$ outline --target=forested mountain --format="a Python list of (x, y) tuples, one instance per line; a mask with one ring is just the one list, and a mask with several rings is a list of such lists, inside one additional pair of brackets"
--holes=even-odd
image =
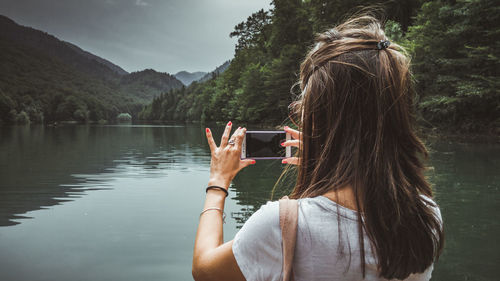
[(204, 75), (204, 76), (197, 80), (197, 82), (203, 82), (213, 78), (215, 76), (217, 76), (224, 72), (229, 66), (230, 64), (230, 60), (228, 60), (221, 65), (216, 68), (215, 70)]
[[(209, 99), (210, 93), (204, 91), (206, 87), (213, 87), (213, 82), (228, 68), (232, 61), (226, 61), (215, 69), (207, 74), (197, 81), (193, 81), (188, 87), (183, 87), (166, 92), (154, 98), (151, 104), (144, 107), (138, 115), (139, 119), (152, 120), (162, 120), (166, 121), (181, 120), (188, 121), (186, 120), (196, 121), (202, 112), (203, 105), (199, 104), (197, 98), (204, 96), (205, 101)], [(188, 92), (190, 96), (185, 96)]]
[(143, 101), (151, 102), (152, 98), (164, 92), (174, 89), (180, 88), (184, 86), (182, 82), (175, 78), (174, 76), (167, 73), (161, 73), (151, 69), (146, 69), (146, 70), (135, 72), (122, 76), (120, 80), (120, 90)]
[(199, 72), (201, 71), (191, 73), (191, 72), (184, 71), (180, 71), (177, 73), (173, 75), (185, 85), (187, 86), (191, 84), (193, 82), (198, 80), (203, 77), (208, 73), (204, 72)]
[(63, 62), (81, 71), (90, 73), (100, 77), (112, 77), (127, 74), (127, 72), (118, 66), (108, 61), (83, 50), (76, 46), (70, 43), (62, 41), (51, 35), (46, 33), (29, 27), (25, 27), (17, 24), (9, 18), (0, 15), (0, 38), (10, 43), (18, 46), (22, 46), (26, 48), (35, 49), (39, 52), (50, 57), (56, 57)]
[(0, 16), (0, 123), (8, 123), (49, 122), (66, 120), (85, 121), (114, 120), (121, 111), (135, 116), (145, 103), (150, 102), (153, 97), (171, 89), (182, 87), (182, 83), (173, 76), (166, 73), (159, 73), (153, 70), (146, 70), (129, 74), (117, 65), (83, 50), (73, 44), (62, 41), (51, 35), (31, 28), (18, 25), (4, 16)]
[(288, 113), (287, 107), (292, 101), (291, 87), (298, 79), (299, 65), (313, 41), (314, 34), (336, 25), (361, 7), (376, 4), (385, 14), (385, 28), (389, 39), (406, 47), (412, 57), (418, 97), (418, 120), (426, 126), (473, 132), (487, 131), (499, 134), (500, 122), (500, 99), (498, 74), (500, 62), (500, 6), (493, 0), (438, 0), (434, 1), (416, 0), (393, 1), (367, 0), (273, 0), (273, 8), (267, 11), (261, 10), (250, 15), (247, 19), (236, 26), (230, 36), (238, 38), (235, 56), (227, 70), (203, 83), (194, 83), (186, 88), (174, 90), (157, 98), (138, 115), (145, 119), (157, 119), (175, 121), (224, 121), (231, 120), (243, 123), (278, 124), (286, 120)]

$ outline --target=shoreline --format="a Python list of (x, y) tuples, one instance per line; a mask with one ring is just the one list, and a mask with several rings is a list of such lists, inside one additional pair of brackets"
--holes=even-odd
[(420, 127), (417, 131), (417, 135), (425, 141), (451, 141), (459, 143), (467, 143), (490, 144), (500, 144), (500, 135), (496, 135), (492, 133), (482, 132), (454, 132), (445, 130), (441, 128), (430, 128)]
[[(451, 141), (461, 143), (473, 143), (496, 144), (500, 144), (500, 134), (495, 134), (495, 129), (493, 128), (488, 132), (468, 132), (452, 131), (437, 127), (430, 128), (419, 125), (416, 133), (423, 141)], [(61, 121), (55, 124), (49, 123), (12, 124), (1, 124), (0, 127), (23, 126), (38, 126), (51, 127), (74, 126), (80, 125), (103, 126), (117, 124), (133, 124), (153, 125), (157, 124), (174, 125), (198, 125), (202, 127), (206, 125), (210, 125), (223, 126), (226, 122), (214, 121), (204, 123), (199, 121), (188, 121), (180, 122), (156, 120), (133, 120), (130, 122), (94, 122), (82, 123), (74, 121)], [(294, 126), (283, 121), (280, 125), (263, 124), (261, 123), (257, 124), (243, 123), (243, 126), (250, 126), (254, 128), (265, 129), (280, 129), (283, 125)], [(496, 130), (500, 133), (499, 129)]]

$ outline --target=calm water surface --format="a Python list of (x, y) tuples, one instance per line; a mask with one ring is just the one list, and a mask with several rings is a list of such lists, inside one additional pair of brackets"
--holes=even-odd
[[(124, 125), (120, 126), (6, 127), (0, 128), (0, 280), (52, 280), (191, 280), (191, 258), (198, 217), (202, 207), (210, 160), (203, 129), (197, 126)], [(436, 265), (432, 280), (498, 280), (500, 259), (498, 241), (500, 230), (499, 204), (500, 200), (500, 145), (480, 145), (437, 142), (430, 143), (431, 157), (429, 177), (435, 185), (436, 199), (442, 210), (447, 240), (444, 254)], [(227, 222), (224, 227), (224, 239), (231, 240), (246, 219), (271, 197), (271, 190), (282, 169), (281, 162), (258, 161), (256, 165), (247, 168), (237, 176), (231, 188), (231, 194), (226, 203)], [(286, 192), (289, 187), (280, 187), (275, 197)]]

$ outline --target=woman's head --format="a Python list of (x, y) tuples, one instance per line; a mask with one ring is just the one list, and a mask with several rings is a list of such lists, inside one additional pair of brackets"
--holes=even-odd
[[(311, 192), (318, 192), (321, 186), (326, 188), (353, 181), (354, 171), (371, 164), (377, 168), (379, 163), (386, 166), (389, 155), (400, 157), (401, 149), (426, 154), (425, 148), (414, 134), (412, 112), (413, 97), (411, 75), (409, 69), (409, 60), (396, 43), (391, 43), (388, 48), (379, 49), (376, 44), (386, 39), (383, 29), (377, 20), (369, 16), (352, 19), (339, 26), (317, 36), (317, 44), (309, 53), (301, 65), (300, 82), (302, 93), (295, 107), (300, 117), (300, 125), (303, 135), (302, 159), (308, 181), (318, 181), (318, 185), (307, 185), (307, 189), (301, 191), (306, 197)], [(323, 181), (329, 181), (330, 185), (323, 185)], [(427, 190), (423, 190), (423, 194), (430, 195)]]
[(302, 162), (298, 169), (297, 183), (291, 196), (295, 198), (312, 197), (349, 185), (353, 187), (358, 209), (363, 211), (363, 221), (359, 212), (360, 229), (364, 229), (375, 247), (382, 277), (403, 279), (413, 272), (421, 272), (429, 266), (439, 254), (442, 244), (442, 233), (437, 219), (430, 208), (420, 195), (432, 196), (432, 191), (423, 174), (424, 168), (420, 158), (428, 155), (425, 147), (414, 131), (413, 102), (414, 97), (409, 59), (402, 48), (393, 42), (384, 46), (378, 43), (386, 39), (381, 23), (371, 16), (360, 16), (349, 20), (334, 28), (317, 36), (315, 47), (309, 52), (301, 65), (300, 82), (302, 93), (294, 108), (302, 135), (302, 144), (298, 152)]

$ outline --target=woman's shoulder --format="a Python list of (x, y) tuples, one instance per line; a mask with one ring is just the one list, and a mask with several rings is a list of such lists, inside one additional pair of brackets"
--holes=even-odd
[[(247, 280), (279, 280), (281, 271), (275, 269), (280, 267), (282, 263), (281, 233), (279, 215), (279, 200), (275, 201), (268, 201), (264, 204), (260, 206), (258, 210), (252, 214), (237, 233), (233, 241), (232, 248), (235, 258), (243, 274)], [(305, 199), (298, 199), (299, 206), (309, 200)], [(258, 268), (254, 264), (259, 264)]]
[[(280, 272), (275, 270), (281, 265), (282, 258), (281, 253), (281, 235), (279, 223), (279, 201), (269, 201), (262, 205), (244, 224), (235, 236), (232, 246), (233, 253), (240, 269), (247, 280), (278, 280)], [(259, 266), (254, 265), (259, 264)]]
[[(240, 244), (246, 243), (255, 244), (251, 241), (258, 237), (263, 240), (261, 244), (268, 244), (281, 245), (281, 240), (280, 215), (279, 200), (275, 200), (273, 201), (268, 201), (257, 209), (248, 219), (237, 233), (235, 237), (235, 243)], [(298, 199), (299, 208), (305, 201), (305, 199)]]
[(266, 237), (266, 239), (280, 239), (279, 212), (279, 201), (268, 201), (260, 207), (257, 211), (253, 213), (243, 225), (236, 235), (235, 240), (245, 240), (251, 237)]
[[(318, 197), (301, 198), (297, 199), (299, 207), (303, 213), (310, 211), (328, 211), (324, 213), (338, 214), (337, 213), (348, 218), (357, 220), (356, 211), (347, 208), (323, 196), (316, 196)], [(247, 222), (251, 224), (256, 223), (271, 226), (279, 227), (279, 200), (272, 201), (268, 201), (264, 204), (251, 216)], [(441, 220), (441, 212), (439, 206), (434, 199), (428, 196), (421, 194), (420, 196), (423, 202), (433, 210), (437, 217)]]
[[(322, 196), (318, 196), (314, 197), (310, 197), (297, 199), (299, 208), (299, 214), (306, 215), (310, 213), (323, 213), (332, 215), (336, 215), (338, 213), (342, 216), (347, 218), (356, 220), (357, 218), (356, 211), (352, 210), (340, 205), (326, 197)], [(273, 225), (279, 227), (279, 199), (274, 201), (268, 201), (264, 204), (252, 215), (248, 221), (252, 222), (257, 221), (264, 224)]]
[[(259, 209), (255, 212), (252, 215), (245, 224), (250, 224), (257, 223), (266, 225), (271, 226), (279, 227), (279, 215), (280, 209), (279, 205), (280, 205), (279, 200), (275, 200), (271, 201), (267, 201), (265, 204), (261, 205)], [(317, 197), (312, 198), (303, 198), (297, 199), (299, 208), (309, 208), (313, 205), (316, 205), (322, 202), (321, 198)]]
[(265, 204), (261, 205), (259, 209), (251, 216), (247, 222), (251, 220), (257, 220), (262, 223), (264, 224), (271, 225), (276, 225), (276, 221), (277, 222), (279, 227), (279, 201), (267, 201)]
[[(266, 203), (260, 206), (250, 217), (245, 224), (251, 224), (256, 223), (279, 227), (279, 200), (274, 200), (270, 201), (266, 201)], [(303, 198), (301, 199), (297, 199), (299, 206), (302, 205), (311, 198)]]

